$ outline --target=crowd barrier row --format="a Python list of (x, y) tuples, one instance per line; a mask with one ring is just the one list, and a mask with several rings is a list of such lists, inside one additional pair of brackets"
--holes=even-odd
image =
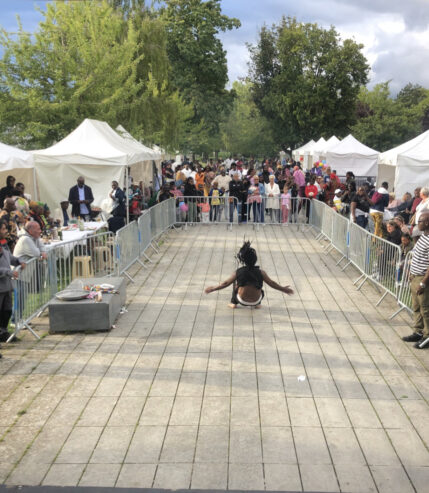
[(298, 197), (285, 201), (280, 197), (271, 197), (264, 195), (249, 197), (244, 201), (231, 196), (214, 197), (204, 196), (181, 196), (176, 198), (176, 224), (210, 223), (215, 224), (236, 224), (244, 222), (258, 224), (292, 224), (309, 222), (310, 210), (310, 199)]
[(210, 197), (177, 197), (162, 202), (145, 211), (137, 221), (133, 221), (116, 233), (99, 233), (80, 240), (63, 243), (48, 250), (46, 259), (32, 259), (20, 273), (18, 280), (14, 282), (14, 296), (13, 319), (15, 325), (14, 338), (24, 326), (37, 336), (30, 326), (30, 321), (41, 313), (58, 291), (65, 289), (74, 278), (81, 277), (124, 275), (133, 281), (128, 271), (136, 262), (144, 266), (143, 260), (151, 261), (147, 253), (148, 248), (158, 251), (158, 239), (176, 224), (210, 223), (237, 224), (244, 221), (258, 225), (262, 223), (275, 225), (308, 224), (318, 232), (317, 238), (327, 240), (326, 253), (335, 248), (341, 255), (339, 266), (344, 261), (343, 270), (352, 263), (362, 274), (355, 282), (359, 290), (368, 279), (385, 291), (377, 304), (389, 293), (396, 298), (400, 308), (392, 317), (404, 309), (412, 310), (407, 271), (411, 256), (407, 256), (405, 264), (401, 267), (401, 252), (398, 246), (377, 237), (353, 223), (322, 202), (299, 197), (291, 199), (286, 204), (279, 198), (261, 196), (260, 198), (241, 201), (234, 197), (223, 197), (219, 204)]
[(146, 251), (150, 248), (157, 250), (156, 241), (160, 236), (175, 224), (176, 207), (175, 198), (156, 205), (143, 213), (139, 220), (132, 222), (114, 234), (107, 232), (90, 235), (85, 238), (74, 241), (62, 242), (58, 245), (52, 244), (46, 246), (46, 258), (36, 258), (29, 260), (24, 269), (18, 268), (19, 276), (14, 282), (14, 299), (12, 321), (16, 327), (9, 341), (16, 337), (23, 328), (27, 328), (35, 337), (40, 338), (30, 325), (31, 320), (39, 315), (46, 307), (55, 294), (67, 287), (74, 278), (102, 277), (116, 275), (124, 275), (133, 280), (128, 271), (131, 266), (138, 261), (143, 266), (142, 258), (150, 261)]
[[(368, 279), (382, 290), (382, 297), (376, 302), (377, 307), (389, 293), (393, 296), (401, 307), (392, 317), (399, 313), (403, 309), (411, 310), (411, 299), (409, 292), (408, 276), (401, 262), (401, 250), (399, 246), (378, 237), (339, 214), (332, 208), (320, 201), (315, 200), (311, 202), (310, 225), (318, 232), (317, 239), (323, 239), (329, 242), (325, 245), (326, 253), (334, 249), (342, 255), (336, 265), (340, 265), (345, 260), (342, 271), (352, 264), (362, 273), (354, 283), (359, 290)], [(405, 264), (410, 260), (407, 256)]]

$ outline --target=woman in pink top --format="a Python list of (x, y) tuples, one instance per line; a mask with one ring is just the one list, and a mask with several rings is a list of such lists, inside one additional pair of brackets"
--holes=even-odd
[(301, 169), (297, 166), (295, 166), (294, 169), (293, 177), (298, 188), (298, 192), (300, 197), (304, 197), (305, 195), (305, 187), (306, 183), (305, 180), (305, 176)]

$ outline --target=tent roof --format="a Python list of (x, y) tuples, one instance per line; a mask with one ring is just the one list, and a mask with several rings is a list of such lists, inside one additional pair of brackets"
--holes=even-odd
[(34, 164), (33, 155), (29, 152), (1, 143), (0, 144), (0, 171), (4, 171), (22, 168), (33, 168)]
[(377, 157), (379, 153), (375, 150), (368, 147), (360, 142), (350, 134), (335, 146), (328, 150), (330, 154), (346, 156), (344, 155), (358, 155), (368, 157)]
[(315, 144), (315, 141), (312, 139), (304, 145), (298, 148), (293, 151), (294, 153), (308, 151), (306, 150), (311, 150)]
[(50, 163), (65, 164), (104, 165), (116, 166), (121, 165), (128, 166), (146, 160), (145, 155), (142, 150), (135, 145), (121, 137), (105, 122), (89, 119), (85, 119), (79, 126), (66, 137), (56, 144), (44, 150), (33, 151), (34, 159), (36, 164), (46, 164)]
[(385, 152), (381, 153), (379, 156), (379, 163), (387, 165), (396, 166), (399, 154), (406, 154), (422, 144), (426, 151), (426, 159), (428, 159), (429, 151), (429, 130), (428, 130), (413, 139)]
[(333, 136), (329, 138), (323, 150), (326, 152), (327, 151), (333, 148), (340, 143), (340, 141), (334, 134)]
[(147, 156), (145, 160), (155, 160), (161, 158), (161, 153), (155, 151), (155, 150), (148, 147), (141, 143), (130, 134), (122, 125), (118, 125), (116, 128), (117, 133), (124, 139), (128, 142), (132, 143), (136, 147)]
[(417, 161), (421, 162), (425, 166), (429, 166), (429, 131), (426, 131), (423, 138), (415, 145), (411, 148), (405, 150), (398, 155), (398, 159), (403, 158), (408, 158), (414, 160), (412, 161)]

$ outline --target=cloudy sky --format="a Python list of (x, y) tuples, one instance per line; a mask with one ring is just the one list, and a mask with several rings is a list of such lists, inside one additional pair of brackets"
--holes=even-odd
[[(222, 7), (225, 14), (239, 18), (242, 23), (241, 29), (221, 35), (228, 54), (229, 76), (232, 81), (247, 74), (248, 53), (245, 42), (256, 43), (258, 31), (265, 24), (270, 25), (278, 22), (282, 15), (297, 17), (300, 22), (316, 22), (325, 27), (334, 25), (343, 38), (352, 38), (365, 45), (364, 53), (371, 66), (371, 85), (391, 79), (391, 89), (395, 93), (408, 82), (417, 83), (429, 88), (429, 0), (259, 0), (222, 0)], [(16, 14), (20, 15), (25, 29), (34, 30), (42, 16), (34, 10), (34, 5), (44, 6), (46, 1), (24, 0), (0, 0), (0, 25), (8, 30), (16, 30)]]

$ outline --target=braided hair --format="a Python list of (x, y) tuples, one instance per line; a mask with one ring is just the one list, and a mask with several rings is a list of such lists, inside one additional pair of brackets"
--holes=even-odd
[(248, 267), (252, 267), (256, 265), (257, 259), (257, 255), (255, 249), (251, 247), (251, 245), (250, 241), (245, 241), (242, 246), (237, 255), (237, 258), (240, 263), (244, 264)]

